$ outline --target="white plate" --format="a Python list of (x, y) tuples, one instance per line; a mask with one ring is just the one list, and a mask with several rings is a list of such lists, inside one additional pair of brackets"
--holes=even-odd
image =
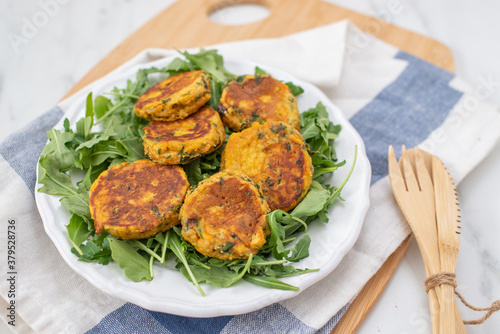
[[(368, 196), (371, 173), (370, 165), (365, 153), (363, 141), (341, 112), (319, 89), (284, 72), (266, 66), (245, 61), (226, 60), (225, 65), (232, 73), (239, 74), (253, 73), (257, 65), (278, 79), (284, 81), (290, 81), (304, 88), (305, 92), (297, 98), (300, 112), (313, 107), (320, 101), (325, 105), (333, 122), (342, 125), (342, 130), (335, 144), (339, 160), (347, 160), (347, 164), (336, 172), (328, 183), (340, 185), (348, 172), (353, 159), (355, 145), (358, 145), (358, 158), (353, 174), (341, 194), (346, 202), (336, 201), (329, 211), (330, 222), (326, 224), (320, 221), (311, 222), (308, 233), (311, 237), (310, 256), (294, 265), (300, 268), (320, 268), (318, 272), (285, 278), (281, 280), (300, 288), (300, 291), (271, 290), (243, 281), (229, 288), (220, 288), (205, 284), (201, 285), (206, 293), (205, 297), (201, 296), (196, 288), (179, 272), (173, 268), (172, 262), (165, 267), (156, 264), (154, 270), (155, 276), (153, 280), (136, 283), (128, 280), (115, 262), (105, 266), (95, 263), (80, 262), (71, 251), (66, 229), (70, 215), (60, 204), (58, 197), (35, 191), (36, 202), (47, 233), (68, 265), (92, 284), (106, 293), (151, 310), (192, 317), (208, 317), (240, 314), (256, 310), (278, 301), (293, 297), (324, 277), (334, 270), (344, 256), (353, 246), (358, 236), (369, 206)], [(114, 86), (123, 87), (128, 79), (135, 80), (136, 71), (141, 68), (166, 66), (174, 58), (167, 58), (136, 67), (124, 73), (116, 74), (89, 87), (95, 97), (100, 94), (111, 91)], [(85, 114), (85, 95), (71, 105), (65, 115), (72, 125)], [(63, 119), (54, 128), (63, 130)]]

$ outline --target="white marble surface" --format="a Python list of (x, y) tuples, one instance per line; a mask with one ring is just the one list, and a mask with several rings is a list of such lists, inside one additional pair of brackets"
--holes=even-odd
[[(2, 0), (0, 6), (0, 140), (50, 108), (89, 70), (121, 41), (159, 11), (171, 4), (174, 0), (111, 0), (103, 1), (93, 0), (81, 1), (58, 0), (58, 7), (48, 7), (49, 17), (39, 13), (45, 10), (42, 4), (54, 1)], [(436, 39), (449, 46), (455, 57), (456, 73), (475, 87), (488, 78), (495, 82), (494, 91), (485, 101), (500, 105), (500, 43), (500, 21), (498, 17), (500, 2), (494, 0), (458, 1), (364, 0), (352, 1), (328, 0), (334, 3), (374, 16), (380, 15), (394, 2), (402, 7), (402, 12), (389, 18), (392, 23)], [(462, 209), (462, 241), (457, 267), (459, 289), (474, 304), (487, 306), (492, 300), (500, 298), (500, 206), (500, 177), (496, 174), (500, 167), (500, 145), (457, 187)], [(416, 243), (413, 242), (384, 293), (360, 328), (359, 333), (430, 333), (427, 298), (423, 290), (424, 270)], [(483, 325), (475, 327), (468, 326), (468, 333), (498, 333), (500, 329), (500, 314), (495, 314)], [(8, 41), (12, 33), (25, 38), (16, 45)], [(480, 314), (474, 314), (461, 307), (465, 319), (477, 318)], [(28, 30), (26, 21), (33, 22), (38, 19), (39, 28)], [(9, 333), (10, 329), (0, 321), (0, 333)]]

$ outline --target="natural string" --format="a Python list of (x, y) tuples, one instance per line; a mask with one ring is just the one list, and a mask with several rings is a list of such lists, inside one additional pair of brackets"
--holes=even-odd
[(497, 300), (492, 303), (490, 307), (480, 308), (473, 306), (467, 302), (464, 298), (456, 289), (457, 285), (456, 280), (456, 274), (447, 272), (443, 272), (428, 277), (425, 281), (425, 288), (427, 293), (432, 289), (437, 286), (444, 284), (450, 285), (455, 288), (454, 292), (460, 299), (464, 305), (475, 311), (488, 311), (481, 319), (468, 321), (464, 321), (464, 324), (469, 325), (473, 325), (482, 324), (487, 319), (495, 312), (500, 310), (500, 300)]

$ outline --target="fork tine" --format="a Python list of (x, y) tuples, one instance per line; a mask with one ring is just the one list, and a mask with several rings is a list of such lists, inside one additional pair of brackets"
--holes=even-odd
[(428, 172), (431, 179), (432, 180), (433, 180), (432, 177), (432, 155), (429, 153), (427, 151), (416, 148), (419, 152), (419, 154), (422, 158), (424, 162)]
[(415, 149), (415, 163), (418, 181), (419, 184), (422, 191), (431, 192), (433, 192), (433, 185), (431, 177), (425, 163), (423, 156), (422, 151), (418, 149)]
[[(415, 152), (416, 148), (409, 149), (403, 148), (405, 149), (402, 149), (403, 154), (406, 154), (408, 158), (411, 165), (414, 166), (415, 158)], [(404, 148), (404, 145), (403, 146)]]
[(409, 159), (408, 154), (406, 151), (403, 155), (401, 159), (403, 167), (404, 177), (408, 191), (418, 191), (420, 190), (419, 185)]
[(399, 167), (401, 171), (402, 174), (404, 174), (403, 162), (401, 158), (402, 158), (405, 153), (407, 153), (407, 150), (405, 145), (403, 143), (401, 150), (401, 157), (399, 161)]
[[(401, 150), (401, 158), (406, 154), (409, 153), (411, 154), (413, 149), (407, 150), (405, 145), (403, 143)], [(401, 171), (402, 175), (404, 175), (403, 159), (401, 159), (399, 161), (399, 167)], [(411, 157), (410, 155), (410, 162), (412, 162)]]
[(395, 191), (399, 190), (403, 190), (406, 191), (406, 186), (404, 182), (404, 180), (393, 148), (390, 144), (388, 151), (389, 178), (390, 178), (391, 185)]

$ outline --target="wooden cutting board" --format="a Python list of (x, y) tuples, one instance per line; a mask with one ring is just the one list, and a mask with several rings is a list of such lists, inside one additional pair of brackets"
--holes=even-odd
[[(146, 48), (184, 48), (206, 46), (218, 43), (247, 39), (273, 37), (278, 37), (342, 20), (348, 19), (364, 31), (401, 49), (449, 71), (454, 71), (454, 62), (450, 50), (439, 42), (374, 18), (319, 0), (179, 0), (152, 19), (131, 35), (103, 59), (68, 92), (65, 98), (124, 63)], [(405, 252), (410, 240), (409, 236), (365, 286), (359, 294), (332, 333), (353, 333), (359, 326), (379, 297)], [(263, 5), (270, 9), (270, 15), (263, 20), (250, 24), (235, 26), (222, 25), (212, 22), (208, 16), (211, 12), (224, 7), (237, 5), (243, 3), (253, 3)], [(381, 12), (386, 19), (390, 19), (390, 8), (385, 12)]]
[[(403, 50), (428, 61), (442, 68), (450, 71), (454, 71), (454, 63), (452, 55), (448, 48), (439, 42), (393, 25), (378, 19), (368, 16), (328, 3), (318, 0), (179, 0), (149, 21), (142, 27), (131, 35), (103, 59), (91, 70), (68, 92), (65, 97), (70, 95), (114, 69), (146, 48), (184, 48), (204, 46), (219, 43), (245, 39), (273, 37), (278, 37), (342, 20), (348, 19), (364, 31)], [(270, 9), (270, 15), (263, 20), (249, 24), (237, 26), (220, 25), (211, 21), (207, 15), (213, 11), (223, 7), (240, 4), (241, 3), (254, 3), (264, 5)], [(385, 18), (390, 18), (390, 14), (381, 11)]]

